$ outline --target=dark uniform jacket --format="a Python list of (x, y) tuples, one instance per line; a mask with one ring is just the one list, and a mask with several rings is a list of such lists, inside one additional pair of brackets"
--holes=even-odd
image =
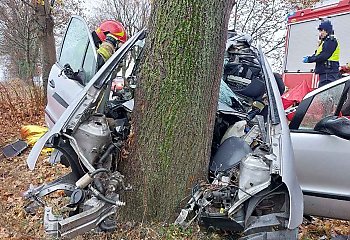
[(315, 73), (319, 74), (332, 73), (338, 73), (339, 71), (339, 45), (337, 39), (332, 35), (328, 35), (320, 44), (319, 48), (314, 55), (310, 56), (308, 59), (308, 63), (316, 62)]

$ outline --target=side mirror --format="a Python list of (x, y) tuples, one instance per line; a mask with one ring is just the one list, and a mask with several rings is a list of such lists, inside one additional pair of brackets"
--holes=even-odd
[(349, 119), (345, 117), (332, 116), (328, 116), (320, 121), (315, 125), (314, 130), (317, 131), (328, 134), (337, 136), (344, 139), (349, 140), (350, 140), (350, 119)]

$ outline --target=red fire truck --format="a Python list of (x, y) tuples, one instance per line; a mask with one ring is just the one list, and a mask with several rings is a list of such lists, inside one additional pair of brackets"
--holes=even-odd
[(318, 31), (317, 29), (321, 19), (325, 18), (329, 19), (332, 23), (336, 38), (337, 38), (341, 48), (340, 61), (340, 67), (350, 62), (350, 0), (329, 0), (327, 1), (321, 1), (312, 8), (310, 8), (299, 10), (293, 15), (289, 17), (288, 22), (287, 34), (285, 52), (285, 60), (283, 78), (285, 84), (289, 89), (297, 87), (304, 83), (307, 84), (310, 90), (318, 87), (318, 77), (314, 72), (315, 63), (302, 63), (303, 56), (311, 56), (318, 47)]

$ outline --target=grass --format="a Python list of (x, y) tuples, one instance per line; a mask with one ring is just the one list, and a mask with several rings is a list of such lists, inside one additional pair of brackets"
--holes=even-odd
[(44, 97), (42, 89), (40, 87), (32, 85), (20, 80), (14, 80), (6, 82), (0, 82), (0, 107), (1, 111), (0, 118), (0, 147), (6, 143), (13, 141), (13, 138), (19, 134), (18, 129), (23, 125), (31, 123), (42, 124), (44, 123), (43, 119), (44, 113)]

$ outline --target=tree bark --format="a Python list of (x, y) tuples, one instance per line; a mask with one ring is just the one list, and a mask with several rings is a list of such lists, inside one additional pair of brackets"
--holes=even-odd
[(126, 180), (133, 186), (133, 190), (123, 197), (127, 204), (122, 211), (122, 217), (129, 220), (149, 222), (154, 221), (159, 222), (173, 220), (177, 209), (184, 204), (183, 199), (189, 194), (194, 182), (206, 178), (206, 172), (210, 154), (212, 135), (218, 98), (219, 86), (222, 72), (223, 56), (227, 33), (227, 23), (235, 0), (204, 1), (200, 0), (158, 0), (153, 2), (148, 34), (141, 72), (138, 78), (138, 86), (135, 98), (135, 109), (133, 116), (134, 135), (131, 139), (131, 152), (128, 159), (124, 160), (121, 164), (122, 173), (126, 176)]
[(50, 15), (50, 19), (46, 21), (46, 30), (47, 31), (43, 32), (43, 35), (41, 39), (42, 53), (41, 60), (42, 58), (42, 77), (44, 93), (44, 98), (46, 102), (47, 96), (47, 87), (49, 75), (52, 66), (55, 64), (56, 60), (56, 52), (54, 34), (53, 30), (54, 28), (54, 23), (52, 18)]
[(44, 100), (46, 103), (47, 97), (47, 87), (49, 75), (51, 68), (56, 61), (56, 51), (54, 33), (54, 20), (51, 14), (50, 2), (48, 0), (44, 0), (44, 4), (37, 4), (37, 9), (38, 23), (41, 30), (41, 34), (40, 32), (39, 38), (41, 45), (41, 53), (42, 73), (42, 77), (44, 93)]

